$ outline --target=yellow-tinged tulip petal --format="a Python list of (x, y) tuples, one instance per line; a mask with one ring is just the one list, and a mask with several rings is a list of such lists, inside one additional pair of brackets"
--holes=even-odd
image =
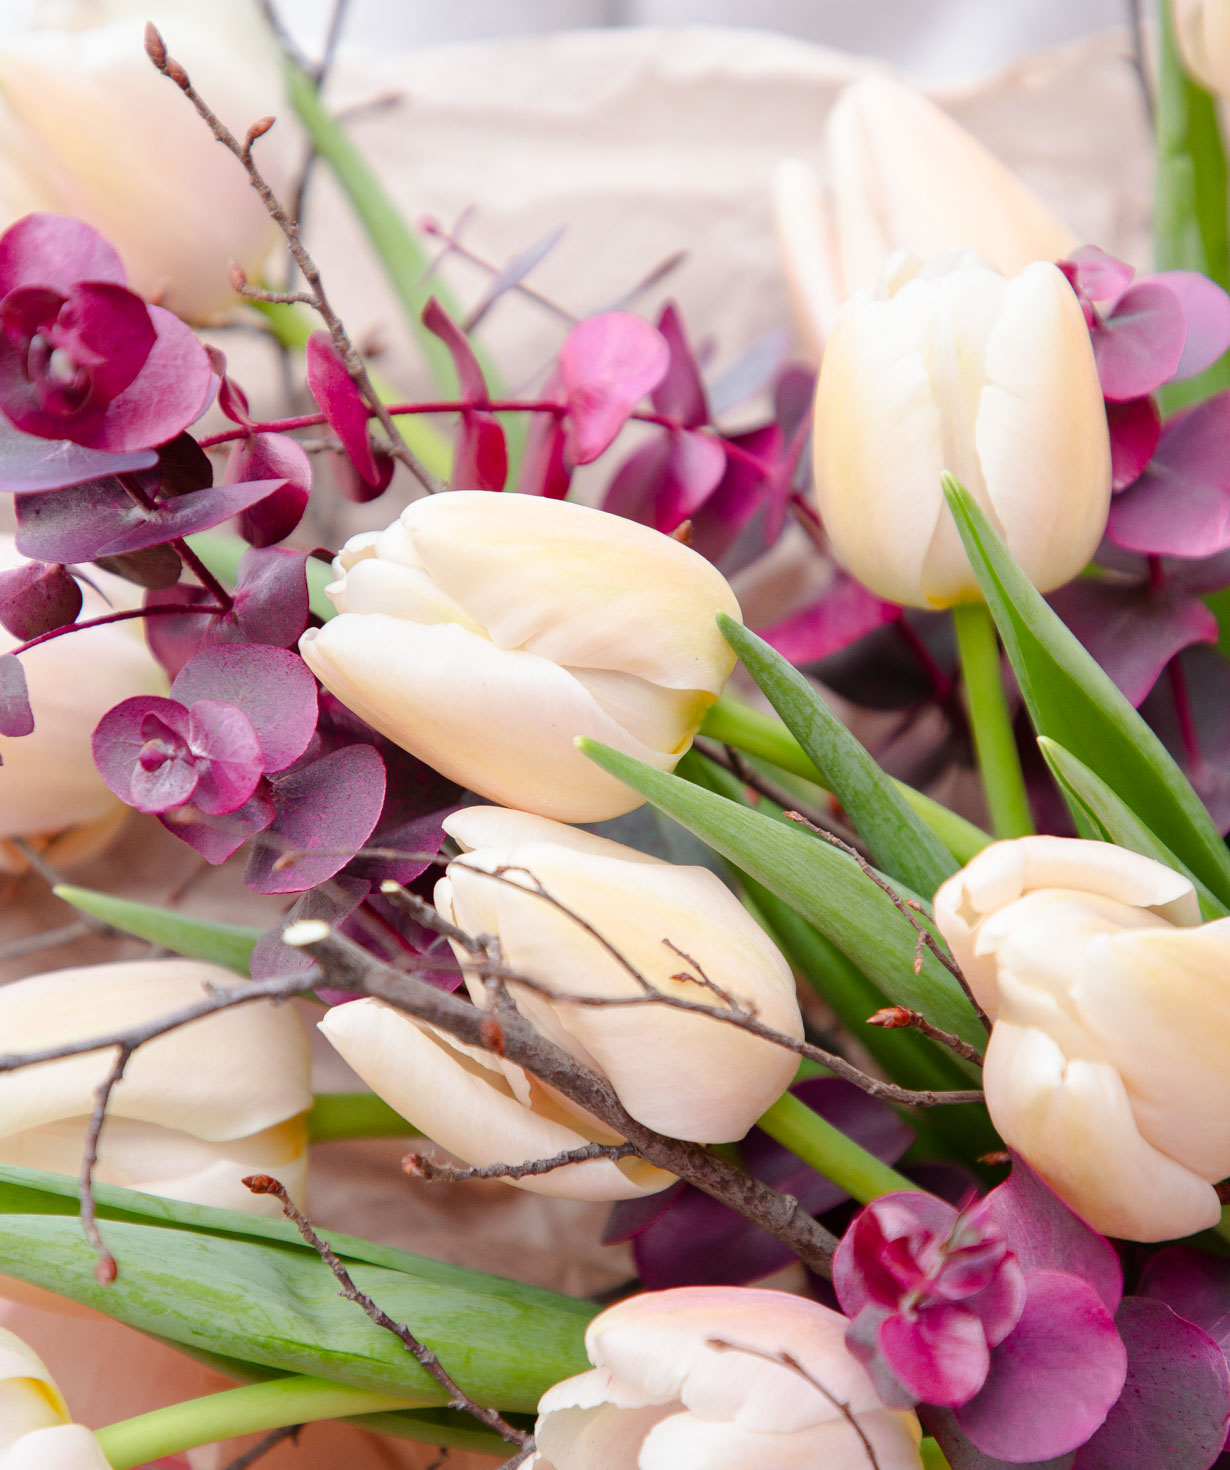
[(16, 1441), (10, 1449), (0, 1455), (0, 1470), (111, 1470), (110, 1463), (104, 1454), (96, 1436), (90, 1429), (78, 1424), (64, 1424), (35, 1430)]
[(6, 1329), (0, 1328), (0, 1451), (6, 1450), (24, 1434), (66, 1422), (69, 1415), (62, 1396), (45, 1364), (19, 1337)]

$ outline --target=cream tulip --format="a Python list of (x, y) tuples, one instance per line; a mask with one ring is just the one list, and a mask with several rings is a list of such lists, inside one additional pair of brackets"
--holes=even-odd
[[(21, 655), (35, 721), (32, 734), (0, 740), (0, 872), (23, 872), (27, 862), (6, 838), (23, 837), (44, 849), (49, 861), (62, 868), (98, 854), (132, 813), (106, 788), (91, 756), (91, 734), (104, 713), (127, 696), (166, 693), (166, 676), (147, 649), (138, 621), (126, 621), (60, 636)], [(92, 567), (88, 575), (98, 590), (83, 584), (82, 620), (140, 603), (140, 588)], [(15, 567), (23, 561), (11, 536), (0, 536), (0, 568)], [(20, 641), (0, 627), (0, 654), (11, 651)]]
[(64, 1399), (42, 1360), (16, 1335), (0, 1327), (0, 1470), (110, 1470), (94, 1433), (71, 1421)]
[[(252, 1195), (241, 1185), (244, 1174), (267, 1173), (277, 1176), (297, 1198), (303, 1195), (306, 1170), (305, 1114), (310, 1105), (307, 1035), (294, 1009), (261, 1002), (220, 1011), (148, 1042), (135, 1052), (110, 1098), (95, 1178), (170, 1198), (260, 1213), (278, 1213), (277, 1201)], [(210, 989), (225, 989), (240, 983), (233, 973), (199, 961), (168, 959), (95, 965), (34, 976), (0, 987), (0, 1035), (7, 1053), (31, 1052), (137, 1026), (201, 1001)], [(76, 1175), (97, 1087), (107, 1075), (115, 1053), (93, 1051), (0, 1074), (0, 1163)]]
[(1230, 95), (1230, 3), (1226, 0), (1174, 0), (1173, 14), (1176, 39), (1185, 64), (1195, 77), (1207, 88), (1222, 95)]
[(900, 249), (925, 254), (958, 249), (976, 250), (998, 270), (1011, 276), (1033, 261), (1061, 259), (1080, 243), (1078, 237), (1004, 165), (941, 109), (914, 88), (884, 75), (864, 76), (844, 89), (825, 120), (822, 187), (809, 163), (799, 159), (783, 160), (775, 174), (773, 192), (775, 225), (800, 335), (809, 355), (818, 360), (841, 304), (855, 292), (873, 290), (888, 258)]
[(1089, 336), (1077, 297), (1056, 265), (1037, 261), (1009, 280), (973, 256), (896, 261), (881, 297), (851, 299), (839, 316), (821, 365), (815, 412), (815, 463), (818, 506), (836, 557), (866, 586), (885, 599), (917, 607), (947, 607), (982, 595), (943, 497), (940, 474), (947, 470), (964, 484), (990, 518), (1031, 580), (1045, 592), (1077, 576), (1100, 542), (1108, 514), (1111, 478), (1107, 420)]
[[(562, 996), (632, 999), (645, 992), (603, 940), (668, 996), (720, 1005), (713, 990), (677, 976), (702, 968), (707, 979), (770, 1027), (801, 1039), (802, 1025), (790, 969), (772, 943), (720, 881), (705, 869), (677, 866), (547, 819), (493, 807), (475, 807), (447, 817), (445, 828), (467, 853), (450, 864), (434, 895), (439, 912), (469, 934), (495, 936), (507, 966)], [(657, 1005), (593, 1006), (538, 995), (514, 983), (509, 988), (518, 1008), (547, 1038), (609, 1078), (625, 1109), (642, 1124), (671, 1136), (706, 1143), (739, 1139), (788, 1086), (796, 1070), (795, 1054), (721, 1021)], [(321, 1029), (360, 1077), (426, 1134), (472, 1164), (523, 1162), (595, 1141), (614, 1141), (601, 1125), (506, 1062), (467, 1047), (376, 1002), (365, 1000), (330, 1010)], [(583, 1197), (613, 1198), (666, 1187), (670, 1176), (604, 1160), (518, 1181), (526, 1188)], [(486, 1001), (481, 980), (466, 980), (476, 1005)], [(570, 911), (566, 913), (534, 891), (536, 882)], [(485, 875), (507, 869), (502, 882)]]
[[(555, 1385), (541, 1398), (535, 1434), (539, 1470), (766, 1470), (866, 1470), (870, 1444), (879, 1470), (919, 1470), (921, 1431), (915, 1414), (886, 1408), (865, 1371), (845, 1346), (846, 1318), (814, 1301), (776, 1291), (734, 1287), (686, 1287), (633, 1297), (597, 1315), (586, 1330), (586, 1349), (594, 1368)], [(763, 1357), (789, 1356), (799, 1368)]]
[(938, 890), (935, 920), (993, 1023), (983, 1075), (988, 1109), (998, 1131), (1078, 1214), (1101, 1233), (1144, 1242), (1181, 1237), (1216, 1224), (1222, 1208), (1213, 1184), (1230, 1174), (1230, 918), (1203, 924), (1191, 882), (1156, 862), (1106, 844), (1044, 836), (992, 844)]
[(653, 529), (582, 505), (521, 495), (460, 491), (419, 499), (386, 531), (353, 537), (335, 561), (337, 580), (327, 589), (339, 616), (302, 636), (299, 652), (327, 689), (376, 728), (444, 774), (490, 799), (565, 821), (597, 821), (628, 812), (642, 800), (575, 749), (575, 738), (588, 735), (664, 770), (673, 769), (733, 668), (734, 656), (714, 625), (718, 610), (739, 617), (738, 603), (725, 580), (703, 557)]
[[(0, 229), (36, 209), (84, 218), (118, 249), (134, 289), (193, 321), (206, 320), (237, 301), (227, 271), (232, 258), (256, 277), (279, 235), (235, 159), (219, 146), (178, 88), (156, 72), (144, 52), (143, 27), (151, 19), (215, 111), (239, 136), (258, 118), (278, 111), (283, 100), (277, 49), (252, 0), (217, 0), (205, 7), (188, 0), (159, 0), (149, 5), (130, 0), (46, 0), (36, 8), (34, 27), (0, 30)], [(293, 140), (283, 123), (257, 145), (262, 169), (277, 189), (291, 176)]]

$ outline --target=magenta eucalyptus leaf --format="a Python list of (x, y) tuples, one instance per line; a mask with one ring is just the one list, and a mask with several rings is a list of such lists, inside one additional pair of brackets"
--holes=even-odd
[(1199, 598), (1166, 584), (1152, 589), (1146, 584), (1124, 584), (1107, 580), (1077, 579), (1050, 595), (1048, 600), (1059, 615), (1135, 707), (1143, 701), (1172, 657), (1194, 643), (1218, 641), (1218, 624), (1215, 616)]
[(1114, 1320), (1128, 1352), (1126, 1386), (1102, 1425), (1077, 1451), (1073, 1470), (1209, 1470), (1222, 1449), (1230, 1416), (1230, 1372), (1221, 1349), (1204, 1330), (1181, 1317), (1160, 1301), (1128, 1296), (1121, 1304)]
[(1024, 1309), (1015, 1329), (995, 1350), (985, 1385), (970, 1401), (954, 1409), (957, 1422), (975, 1446), (991, 1455), (1014, 1460), (1045, 1460), (1077, 1448), (1098, 1428), (1121, 1393), (1126, 1377), (1127, 1355), (1113, 1318), (1096, 1291), (1085, 1279), (1062, 1271), (1029, 1271)]
[(0, 572), (0, 623), (17, 639), (24, 641), (74, 622), (82, 607), (81, 587), (62, 564), (33, 561)]
[(451, 318), (434, 295), (428, 301), (422, 313), (422, 324), (443, 342), (449, 351), (457, 375), (461, 399), (466, 403), (475, 407), (486, 407), (489, 401), (489, 392), (482, 370), (465, 333)]
[(1210, 366), (1230, 348), (1230, 295), (1206, 276), (1194, 271), (1175, 270), (1156, 273), (1149, 279), (1161, 282), (1178, 298), (1186, 322), (1187, 332), (1181, 357), (1173, 375), (1176, 380), (1184, 380), (1196, 375)]
[[(737, 454), (727, 454), (721, 478), (711, 493), (692, 515), (692, 547), (715, 563), (720, 561), (731, 549), (762, 503), (770, 485), (761, 469)], [(775, 422), (742, 433), (725, 436), (727, 442), (770, 464), (778, 460), (783, 448), (783, 433)]]
[(52, 440), (23, 434), (0, 414), (0, 491), (32, 494), (57, 490), (101, 477), (141, 470), (156, 465), (157, 452), (152, 449), (116, 454), (84, 447), (67, 440)]
[(1095, 359), (1104, 397), (1113, 401), (1132, 399), (1147, 394), (1173, 377), (1182, 355), (1187, 329), (1181, 305), (1175, 292), (1155, 278), (1133, 284), (1119, 297), (1110, 315), (1094, 323), (1092, 338)]
[(721, 481), (727, 458), (721, 441), (711, 435), (685, 430), (665, 430), (631, 455), (614, 473), (602, 504), (603, 509), (668, 533), (697, 513)]
[(458, 426), (451, 480), (454, 489), (475, 489), (500, 493), (505, 487), (508, 471), (507, 443), (503, 429), (494, 415), (483, 411), (472, 411), (461, 414)]
[(212, 528), (278, 490), (281, 481), (265, 481), (215, 487), (181, 495), (148, 507), (136, 503), (116, 480), (109, 477), (49, 493), (17, 496), (18, 546), (23, 554), (45, 560), (78, 562), (140, 550)]
[(1145, 471), (1157, 447), (1161, 433), (1161, 416), (1153, 397), (1144, 396), (1119, 403), (1107, 402), (1106, 409), (1110, 438), (1112, 461), (1112, 490), (1117, 493), (1130, 485)]
[[(571, 473), (566, 454), (567, 437), (561, 416), (543, 412), (531, 414), (517, 487), (517, 492), (557, 499), (564, 499), (570, 490)], [(543, 396), (550, 398), (554, 389), (550, 383)]]
[(878, 1326), (877, 1343), (885, 1363), (912, 1398), (948, 1406), (963, 1404), (976, 1394), (986, 1380), (990, 1364), (990, 1349), (978, 1314), (956, 1303), (938, 1303), (913, 1316), (898, 1312), (887, 1314)]
[[(294, 893), (316, 886), (337, 872), (367, 840), (379, 819), (385, 796), (385, 768), (376, 750), (368, 746), (349, 746), (279, 778), (273, 788), (278, 813), (267, 843), (252, 849), (243, 879), (248, 888), (260, 893)], [(281, 854), (305, 849), (305, 855), (282, 865)]]
[(263, 832), (275, 820), (275, 806), (268, 784), (263, 782), (243, 806), (231, 812), (219, 815), (206, 814), (190, 803), (157, 815), (159, 822), (177, 837), (192, 846), (211, 866), (223, 863), (247, 841)]
[(194, 607), (215, 605), (214, 595), (205, 588), (185, 583), (181, 583), (164, 589), (156, 588), (147, 592), (144, 604), (148, 608), (174, 607), (183, 609), (182, 614), (157, 614), (146, 619), (146, 639), (152, 653), (172, 679), (191, 658), (213, 641), (222, 620), (218, 614), (194, 612)]
[[(302, 893), (278, 922), (257, 941), (249, 960), (251, 978), (258, 980), (308, 973), (316, 964), (303, 949), (286, 945), (281, 938), (286, 925), (301, 919), (321, 919), (335, 929), (367, 898), (372, 886), (367, 880), (340, 874), (321, 885)], [(353, 997), (341, 991), (320, 991), (321, 997), (332, 1005)]]
[(902, 615), (899, 607), (876, 596), (843, 571), (835, 570), (833, 577), (822, 593), (806, 606), (770, 627), (758, 629), (759, 634), (787, 659), (795, 664), (807, 664), (825, 658), (855, 642), (876, 629), (896, 621)]
[(294, 645), (306, 627), (310, 616), (309, 594), (305, 566), (308, 553), (279, 547), (254, 547), (245, 552), (239, 563), (232, 614), (220, 636), (230, 639), (233, 628), (234, 641), (267, 644), (285, 649)]
[(30, 734), (36, 727), (28, 696), (26, 677), (19, 657), (7, 653), (0, 655), (0, 735), (18, 737)]
[(664, 1216), (688, 1187), (682, 1180), (658, 1193), (614, 1202), (601, 1238), (602, 1245), (622, 1244), (647, 1230)]
[(328, 332), (322, 330), (313, 333), (308, 341), (305, 352), (306, 373), (309, 390), (341, 441), (347, 456), (363, 484), (373, 489), (379, 484), (382, 472), (377, 462), (368, 434), (368, 410)]
[(162, 812), (180, 804), (190, 798), (199, 778), (188, 742), (188, 710), (176, 699), (155, 696), (136, 696), (120, 702), (105, 714), (93, 732), (92, 749), (95, 763), (105, 784), (121, 801), (144, 812)]
[(0, 296), (23, 286), (42, 286), (64, 293), (78, 281), (108, 282), (125, 286), (126, 276), (119, 255), (100, 233), (83, 221), (51, 213), (32, 213), (20, 219), (0, 236)]
[(89, 440), (91, 446), (115, 452), (145, 448), (174, 438), (203, 414), (213, 395), (215, 382), (208, 356), (191, 329), (173, 313), (154, 305), (148, 309), (158, 337), (137, 379), (108, 405), (99, 427)]
[(566, 410), (566, 452), (572, 465), (591, 463), (611, 444), (639, 402), (659, 384), (670, 366), (670, 349), (659, 331), (641, 318), (619, 310), (592, 316), (578, 323), (567, 336), (559, 355), (559, 372)]
[(1169, 1246), (1152, 1256), (1145, 1267), (1138, 1290), (1140, 1295), (1164, 1302), (1181, 1316), (1204, 1330), (1230, 1355), (1230, 1261), (1187, 1246)]
[(312, 482), (312, 470), (309, 456), (296, 441), (283, 434), (253, 434), (236, 444), (227, 462), (224, 483), (231, 484), (252, 481), (281, 481), (281, 487), (239, 515), (237, 530), (253, 547), (266, 547), (283, 540), (299, 524), (308, 503)]
[(193, 702), (189, 710), (187, 739), (196, 763), (199, 779), (193, 797), (193, 804), (207, 816), (219, 816), (238, 810), (249, 800), (260, 781), (264, 767), (264, 758), (257, 733), (245, 713), (234, 705), (220, 700), (203, 699)]
[(1134, 268), (1094, 245), (1083, 245), (1072, 252), (1070, 256), (1058, 264), (1079, 295), (1093, 302), (1115, 302), (1122, 294), (1133, 280)]
[(383, 448), (371, 445), (371, 454), (373, 479), (365, 478), (347, 453), (336, 453), (329, 455), (336, 486), (343, 497), (357, 504), (365, 504), (381, 496), (391, 481), (396, 463)]
[(188, 432), (183, 432), (158, 448), (158, 463), (150, 470), (136, 473), (132, 478), (151, 498), (164, 499), (207, 488), (214, 484), (213, 465), (208, 455)]
[(467, 319), (470, 332), (475, 330), (490, 309), (501, 296), (518, 285), (541, 263), (560, 241), (566, 232), (566, 225), (560, 224), (551, 229), (547, 234), (511, 258), (490, 281), (480, 299), (470, 312)]
[(1072, 1452), (1043, 1460), (1006, 1460), (985, 1453), (972, 1444), (960, 1428), (953, 1410), (936, 1406), (918, 1405), (917, 1412), (925, 1430), (937, 1441), (951, 1470), (1071, 1470), (1074, 1458)]
[(317, 700), (315, 679), (297, 654), (280, 648), (248, 644), (217, 644), (196, 655), (176, 676), (171, 689), (173, 699), (192, 707), (199, 701), (224, 700), (241, 711), (255, 733), (265, 773), (284, 770), (304, 753), (316, 729)]
[(700, 368), (677, 306), (672, 300), (664, 305), (656, 326), (666, 342), (670, 353), (669, 365), (665, 375), (651, 393), (651, 401), (655, 410), (685, 427), (694, 428), (709, 422), (709, 413)]
[[(406, 855), (398, 858), (378, 858), (356, 857), (348, 864), (347, 872), (370, 879), (374, 886), (387, 879), (405, 886), (435, 866), (433, 860), (439, 853), (445, 837), (442, 821), (456, 806), (412, 817), (396, 825), (386, 825), (391, 811), (395, 813), (398, 805), (396, 798), (389, 794), (382, 811), (380, 821), (371, 838), (371, 845), (398, 851)], [(390, 787), (397, 774), (386, 758)]]
[(135, 552), (94, 558), (95, 564), (100, 568), (146, 589), (164, 589), (172, 586), (178, 581), (183, 570), (183, 564), (174, 548), (167, 544)]
[[(1185, 729), (1177, 714), (1175, 682), (1170, 679), (1160, 682), (1141, 707), (1141, 713), (1185, 771), (1222, 834), (1230, 830), (1230, 723), (1225, 716), (1230, 704), (1230, 662), (1213, 647), (1196, 646), (1183, 651), (1175, 662), (1190, 714), (1190, 726)], [(1193, 765), (1188, 745), (1189, 735), (1193, 738), (1198, 755)]]
[(710, 417), (715, 420), (768, 388), (784, 367), (792, 348), (792, 334), (788, 328), (775, 328), (757, 337), (727, 366), (709, 380), (707, 387)]

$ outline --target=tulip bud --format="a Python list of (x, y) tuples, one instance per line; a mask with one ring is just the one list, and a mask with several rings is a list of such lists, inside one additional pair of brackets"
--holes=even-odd
[(1230, 918), (1201, 924), (1196, 894), (1188, 880), (1150, 859), (1101, 843), (1046, 837), (1029, 837), (991, 845), (940, 888), (935, 901), (936, 922), (994, 1024), (985, 1059), (984, 1085), (990, 1117), (1007, 1145), (1017, 1150), (1067, 1204), (1100, 1233), (1143, 1242), (1180, 1237), (1213, 1225), (1221, 1215), (1215, 1184), (1230, 1172)]
[(110, 1470), (94, 1433), (80, 1425), (72, 1424), (62, 1395), (41, 1359), (16, 1335), (0, 1327), (0, 1470)]
[(1230, 6), (1223, 0), (1174, 0), (1173, 13), (1176, 39), (1185, 64), (1203, 86), (1224, 96), (1230, 94)]
[[(3, 839), (21, 836), (45, 848), (48, 860), (61, 867), (93, 857), (113, 838), (130, 813), (105, 786), (95, 766), (91, 749), (91, 733), (104, 712), (129, 695), (166, 693), (166, 677), (146, 648), (137, 620), (62, 635), (20, 655), (36, 724), (32, 734), (0, 740), (0, 872), (23, 872), (25, 858)], [(91, 568), (90, 578), (107, 596), (83, 584), (82, 620), (138, 604), (139, 590), (119, 578)], [(13, 538), (0, 536), (0, 567), (18, 567), (26, 561), (15, 550)], [(0, 654), (17, 647), (19, 639), (0, 629)]]
[(846, 1318), (814, 1301), (776, 1291), (734, 1287), (685, 1287), (629, 1298), (595, 1317), (586, 1332), (586, 1350), (594, 1368), (555, 1385), (541, 1399), (535, 1433), (538, 1470), (592, 1470), (596, 1466), (720, 1467), (724, 1470), (766, 1470), (770, 1467), (824, 1466), (826, 1470), (864, 1470), (872, 1462), (882, 1470), (919, 1470), (921, 1430), (913, 1413), (886, 1409), (865, 1371), (845, 1347)]
[(734, 656), (714, 625), (717, 610), (739, 617), (738, 604), (723, 577), (698, 554), (646, 526), (578, 504), (527, 496), (462, 491), (421, 498), (384, 532), (355, 536), (336, 559), (337, 580), (327, 589), (340, 615), (302, 637), (299, 652), (327, 689), (381, 732), (444, 774), (492, 800), (566, 821), (597, 821), (628, 812), (642, 800), (574, 749), (575, 737), (590, 736), (664, 770), (673, 769), (733, 668)]
[(822, 362), (816, 400), (815, 461), (818, 506), (837, 558), (868, 588), (885, 599), (916, 607), (946, 607), (981, 595), (941, 489), (941, 472), (953, 473), (980, 503), (1031, 580), (1044, 592), (1077, 576), (1100, 542), (1109, 509), (1111, 470), (1107, 421), (1089, 333), (1077, 298), (1057, 266), (1037, 261), (1009, 280), (968, 255), (927, 263), (899, 260), (884, 296), (854, 298), (841, 311)]
[(825, 124), (823, 158), (825, 186), (820, 188), (810, 165), (798, 159), (784, 160), (773, 179), (776, 227), (800, 334), (809, 353), (818, 360), (841, 304), (855, 292), (873, 290), (890, 255), (900, 250), (929, 254), (949, 250), (974, 249), (1002, 273), (1014, 275), (1035, 259), (1063, 259), (1080, 241), (1012, 172), (945, 113), (917, 90), (885, 76), (867, 76), (843, 89)]
[[(258, 1200), (242, 1186), (243, 1175), (271, 1173), (302, 1198), (306, 1166), (304, 1114), (310, 1106), (307, 1036), (294, 1009), (261, 1002), (219, 1011), (151, 1040), (135, 1050), (109, 1101), (94, 1178), (170, 1198), (276, 1215), (276, 1201)], [(0, 1032), (6, 1052), (18, 1054), (134, 1028), (203, 1000), (208, 988), (224, 990), (239, 983), (233, 973), (197, 961), (169, 959), (95, 965), (34, 976), (0, 987)], [(110, 1072), (112, 1054), (93, 1051), (0, 1074), (0, 1163), (76, 1175), (97, 1088)]]
[[(468, 853), (450, 864), (434, 895), (439, 911), (466, 933), (497, 938), (505, 964), (561, 998), (537, 994), (513, 982), (507, 987), (518, 1008), (548, 1039), (609, 1078), (624, 1107), (638, 1122), (671, 1136), (705, 1143), (738, 1139), (788, 1086), (796, 1069), (794, 1053), (716, 1019), (655, 1004), (610, 1006), (575, 1004), (567, 996), (631, 999), (645, 993), (629, 966), (665, 995), (719, 1007), (726, 995), (762, 1023), (799, 1039), (803, 1033), (791, 970), (773, 945), (725, 886), (706, 869), (676, 866), (604, 839), (525, 813), (480, 806), (446, 817), (445, 829)], [(576, 1119), (570, 1105), (505, 1062), (471, 1050), (370, 1000), (331, 1010), (321, 1028), (363, 1079), (426, 1134), (471, 1163), (520, 1162), (611, 1137), (591, 1118)], [(590, 1163), (520, 1181), (525, 1188), (576, 1195), (578, 1183), (601, 1190), (619, 1182), (609, 1161), (604, 1169)], [(466, 980), (476, 1005), (487, 1001), (482, 981), (470, 974)], [(644, 1192), (665, 1187), (670, 1178), (656, 1170)], [(617, 1165), (621, 1175), (643, 1181), (626, 1159)], [(495, 1082), (502, 1083), (508, 1101), (490, 1101)], [(498, 1126), (521, 1130), (501, 1141), (494, 1133)], [(562, 1121), (576, 1135), (570, 1141), (553, 1129)], [(525, 1108), (536, 1114), (533, 1138)], [(536, 892), (538, 883), (560, 906)], [(468, 955), (454, 945), (463, 966)]]
[[(182, 56), (202, 94), (222, 119), (239, 133), (280, 98), (278, 51), (250, 0), (226, 0), (203, 9), (189, 0), (163, 0), (148, 9), (118, 0), (66, 0), (46, 23), (4, 39), (0, 53), (0, 228), (36, 209), (73, 215), (97, 227), (119, 250), (135, 290), (193, 321), (206, 320), (236, 300), (228, 281), (228, 262), (235, 257), (255, 278), (279, 235), (235, 159), (221, 148), (184, 97), (157, 72), (143, 49), (143, 27), (151, 12), (174, 54)], [(291, 175), (290, 139), (275, 135), (259, 144), (260, 167), (276, 188)]]

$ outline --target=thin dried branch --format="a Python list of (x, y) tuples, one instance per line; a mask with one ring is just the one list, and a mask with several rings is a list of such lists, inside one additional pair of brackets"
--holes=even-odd
[(900, 1005), (895, 1005), (879, 1010), (867, 1019), (867, 1023), (884, 1029), (895, 1029), (912, 1028), (954, 1051), (959, 1055), (981, 1068), (985, 1062), (982, 1054), (958, 1036), (934, 1026), (919, 1011)]
[[(19, 836), (6, 839), (21, 855), (33, 870), (53, 889), (63, 884), (65, 880), (57, 870), (32, 843)], [(93, 933), (112, 935), (118, 932), (102, 920), (90, 915), (81, 914), (77, 922), (84, 925)]]
[(246, 1177), (242, 1182), (255, 1195), (271, 1195), (278, 1199), (284, 1214), (295, 1226), (306, 1243), (314, 1249), (338, 1281), (342, 1297), (357, 1304), (375, 1324), (395, 1336), (430, 1376), (438, 1382), (449, 1395), (449, 1407), (469, 1414), (497, 1433), (508, 1443), (523, 1446), (530, 1436), (510, 1424), (495, 1410), (479, 1405), (456, 1382), (441, 1363), (437, 1355), (414, 1335), (407, 1326), (390, 1317), (368, 1294), (359, 1289), (328, 1243), (317, 1234), (306, 1217), (296, 1206), (281, 1183), (267, 1174)]
[(275, 1428), (248, 1449), (234, 1458), (225, 1466), (223, 1470), (248, 1470), (268, 1453), (287, 1440), (296, 1439), (303, 1427), (301, 1424)]
[(98, 1256), (94, 1274), (100, 1285), (108, 1285), (115, 1281), (118, 1271), (116, 1260), (103, 1240), (98, 1226), (93, 1191), (93, 1174), (97, 1164), (100, 1139), (110, 1098), (121, 1079), (135, 1048), (130, 1045), (120, 1045), (115, 1059), (107, 1075), (97, 1089), (93, 1108), (86, 1132), (79, 1174), (80, 1219), (83, 1232)]
[(501, 1464), (496, 1470), (518, 1470), (532, 1458), (536, 1451), (536, 1447), (532, 1438), (515, 1455)]
[(93, 924), (83, 919), (37, 934), (24, 936), (0, 947), (0, 962), (15, 959), (87, 937), (98, 931)]
[(612, 1145), (593, 1143), (560, 1152), (553, 1156), (514, 1165), (499, 1163), (483, 1166), (458, 1167), (417, 1152), (406, 1153), (400, 1166), (407, 1175), (427, 1181), (464, 1182), (479, 1179), (516, 1179), (539, 1176), (569, 1165), (599, 1159), (617, 1161), (638, 1154), (633, 1145), (626, 1143)]
[(228, 129), (192, 85), (187, 72), (179, 62), (168, 55), (163, 38), (151, 22), (146, 25), (146, 51), (157, 70), (174, 82), (184, 93), (218, 141), (238, 159), (271, 218), (279, 226), (312, 298), (311, 304), (325, 324), (353, 382), (390, 440), (392, 453), (430, 493), (442, 488), (409, 448), (390, 413), (373, 386), (362, 359), (327, 296), (318, 267), (302, 242), (298, 222), (289, 215), (253, 159), (253, 143), (272, 125), (273, 119), (261, 119), (250, 128), (242, 144)]
[(863, 848), (854, 830), (831, 815), (819, 813), (812, 808), (800, 808), (797, 797), (785, 788), (778, 785), (752, 767), (741, 752), (730, 746), (719, 746), (707, 740), (699, 739), (694, 741), (694, 745), (703, 755), (735, 776), (747, 787), (757, 792), (784, 810), (800, 810), (813, 825), (833, 832), (852, 845)]

